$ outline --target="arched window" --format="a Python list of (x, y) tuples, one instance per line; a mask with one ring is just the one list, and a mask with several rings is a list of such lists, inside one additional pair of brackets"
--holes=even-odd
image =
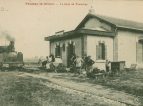
[(105, 60), (106, 58), (107, 52), (107, 48), (104, 42), (99, 42), (97, 46), (96, 44), (96, 59), (99, 60)]

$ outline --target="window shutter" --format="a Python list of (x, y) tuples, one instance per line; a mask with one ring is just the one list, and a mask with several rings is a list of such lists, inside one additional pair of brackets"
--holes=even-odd
[(64, 48), (60, 47), (60, 56), (62, 59), (62, 49)]
[(101, 61), (103, 53), (102, 50), (102, 43), (100, 43), (98, 47), (98, 59), (100, 59)]
[(102, 43), (101, 48), (101, 56), (102, 58), (100, 59), (105, 60), (105, 53), (106, 55), (105, 51), (106, 53), (105, 49), (105, 45), (106, 44)]
[(57, 47), (55, 47), (55, 57), (57, 57)]
[(143, 59), (143, 58), (142, 54), (143, 56), (142, 44), (138, 42), (136, 44), (137, 48), (136, 46), (136, 53), (137, 51), (136, 56), (137, 54), (136, 58), (137, 56), (137, 61), (138, 63), (142, 63)]
[(63, 51), (65, 51), (65, 44), (63, 44)]
[(75, 45), (73, 45), (73, 54), (75, 54)]
[(107, 59), (107, 45), (105, 45), (105, 59)]
[(99, 47), (100, 46), (96, 45), (96, 60), (100, 59), (99, 58)]

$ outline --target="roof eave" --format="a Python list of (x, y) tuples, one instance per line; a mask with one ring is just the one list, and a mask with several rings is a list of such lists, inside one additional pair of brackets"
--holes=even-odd
[(107, 31), (101, 31), (97, 30), (83, 29), (79, 29), (81, 30), (77, 30), (77, 32), (85, 35), (93, 35), (106, 36), (111, 37), (115, 36), (115, 32)]
[(72, 31), (64, 32), (63, 34), (57, 35), (56, 34), (54, 35), (49, 36), (44, 38), (45, 41), (49, 41), (52, 40), (56, 39), (60, 38), (58, 39), (65, 37), (67, 37), (67, 35), (72, 35), (76, 32), (73, 30)]
[(143, 32), (143, 29), (138, 29), (140, 28), (136, 29), (138, 28), (134, 28), (123, 26), (115, 26), (119, 29), (125, 29), (135, 31)]
[(59, 36), (55, 35), (47, 37), (45, 37), (45, 41), (50, 41), (59, 39), (58, 40), (65, 38), (78, 37), (79, 34), (79, 36), (82, 35), (91, 35), (95, 36), (93, 35), (98, 36), (113, 37), (115, 36), (115, 32), (103, 31), (94, 30), (86, 29), (80, 29), (76, 30), (71, 32), (73, 33), (68, 33), (66, 32), (62, 35)]

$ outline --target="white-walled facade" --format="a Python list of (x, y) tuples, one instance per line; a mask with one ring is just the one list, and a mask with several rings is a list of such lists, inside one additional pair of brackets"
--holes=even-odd
[[(96, 36), (92, 36), (88, 35), (87, 38), (87, 55), (92, 57), (92, 58), (95, 62), (95, 67), (97, 67), (101, 69), (105, 69), (105, 63), (106, 59), (110, 61), (113, 61), (113, 38), (111, 37), (106, 37)], [(103, 61), (103, 59), (97, 59), (96, 55), (98, 51), (97, 51), (96, 47), (100, 42), (105, 44), (106, 48), (106, 57)]]
[[(118, 30), (118, 36), (117, 34), (118, 38), (118, 61), (125, 61), (126, 63), (126, 67), (130, 67), (132, 63), (133, 64), (137, 64), (138, 67), (143, 67), (143, 59), (142, 57), (138, 56), (138, 53), (137, 53), (139, 50), (138, 46), (137, 48), (138, 45), (140, 36), (143, 36), (143, 33), (139, 33), (135, 32), (122, 30)], [(139, 59), (142, 59), (141, 63), (139, 60)]]

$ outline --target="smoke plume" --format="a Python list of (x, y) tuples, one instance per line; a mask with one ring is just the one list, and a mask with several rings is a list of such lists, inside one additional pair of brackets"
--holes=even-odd
[(15, 41), (15, 38), (10, 35), (7, 31), (4, 31), (0, 32), (0, 38), (3, 37), (7, 40), (10, 41)]

